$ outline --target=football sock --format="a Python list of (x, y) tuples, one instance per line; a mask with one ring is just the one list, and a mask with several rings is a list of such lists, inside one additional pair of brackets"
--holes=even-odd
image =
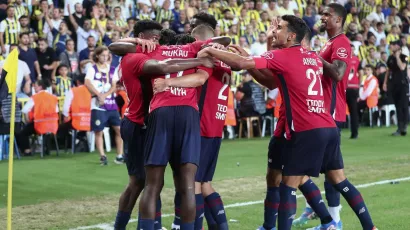
[(263, 226), (264, 228), (269, 230), (276, 226), (276, 221), (280, 199), (279, 187), (268, 187), (267, 190), (266, 197), (264, 203), (264, 221)]
[(202, 230), (203, 225), (204, 209), (204, 199), (202, 195), (203, 194), (195, 194), (196, 204), (196, 213), (194, 229), (197, 230)]
[(210, 230), (216, 230), (218, 229), (217, 224), (215, 220), (207, 203), (205, 202), (204, 206), (204, 210), (205, 216), (207, 222), (208, 228)]
[(288, 186), (282, 183), (280, 185), (280, 202), (278, 214), (278, 229), (285, 230), (290, 230), (292, 226), (292, 223), (296, 213), (296, 189)]
[(327, 200), (330, 214), (331, 215), (333, 220), (337, 223), (340, 221), (340, 194), (331, 184), (326, 181), (324, 182), (325, 194)]
[(310, 208), (311, 210), (311, 207), (307, 201), (305, 197), (305, 206), (306, 208)]
[(176, 225), (181, 225), (180, 210), (181, 201), (181, 197), (179, 193), (177, 192), (176, 191), (174, 200), (175, 210), (175, 215), (173, 224)]
[(220, 196), (217, 192), (214, 192), (206, 197), (205, 200), (211, 211), (212, 215), (216, 222), (218, 226), (218, 229), (223, 230), (228, 229), (228, 226), (225, 212), (223, 203)]
[(116, 230), (125, 230), (131, 215), (131, 213), (129, 212), (118, 211), (117, 214), (115, 222), (114, 227)]
[(192, 223), (183, 223), (179, 226), (181, 226), (180, 230), (194, 230), (195, 222), (190, 222)]
[(374, 226), (369, 212), (359, 191), (346, 179), (347, 180), (345, 180), (338, 184), (334, 185), (337, 190), (341, 193), (355, 213), (359, 219), (364, 230), (372, 230)]
[(138, 223), (138, 227), (139, 226), (137, 230), (154, 230), (154, 220), (148, 219), (139, 219)]
[(315, 212), (319, 217), (321, 221), (321, 224), (327, 224), (331, 222), (332, 218), (327, 209), (324, 202), (319, 189), (314, 182), (310, 179), (309, 180), (299, 187), (300, 191), (302, 192), (306, 199), (309, 204)]
[(162, 229), (161, 216), (161, 211), (162, 203), (160, 198), (159, 198), (156, 203), (156, 213), (155, 217), (154, 228), (155, 230), (159, 230)]

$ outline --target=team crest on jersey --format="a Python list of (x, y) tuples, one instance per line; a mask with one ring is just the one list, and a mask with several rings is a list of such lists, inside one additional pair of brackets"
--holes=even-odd
[(272, 52), (265, 52), (265, 53), (261, 55), (261, 57), (265, 57), (264, 58), (269, 60), (274, 58), (274, 56)]
[(96, 73), (95, 76), (96, 79), (101, 79), (102, 76), (101, 73)]
[(338, 57), (343, 58), (347, 58), (348, 56), (348, 54), (346, 48), (342, 47), (341, 47), (337, 49), (336, 53)]
[(101, 121), (97, 119), (95, 122), (95, 125), (99, 126), (101, 123)]

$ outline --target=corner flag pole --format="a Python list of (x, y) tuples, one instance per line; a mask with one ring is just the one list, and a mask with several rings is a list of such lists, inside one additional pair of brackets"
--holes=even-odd
[(13, 179), (13, 175), (14, 145), (14, 141), (15, 121), (16, 99), (16, 93), (14, 90), (12, 93), (11, 118), (10, 121), (10, 131), (9, 146), (9, 150), (8, 181), (8, 191), (7, 212), (7, 230), (12, 230), (12, 191)]

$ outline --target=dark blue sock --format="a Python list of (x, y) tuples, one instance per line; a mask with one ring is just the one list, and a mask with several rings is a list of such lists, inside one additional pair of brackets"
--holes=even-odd
[(290, 230), (292, 226), (292, 222), (295, 217), (296, 213), (296, 189), (288, 186), (282, 183), (280, 185), (280, 203), (278, 213), (278, 229), (285, 230)]
[(325, 194), (328, 204), (329, 207), (338, 207), (340, 204), (340, 193), (329, 183), (325, 180), (324, 185), (325, 190)]
[(205, 201), (204, 209), (205, 217), (207, 222), (208, 228), (210, 230), (217, 230), (218, 228), (217, 229), (217, 224), (212, 214), (208, 204)]
[(269, 230), (276, 226), (276, 221), (280, 200), (279, 187), (268, 187), (267, 190), (266, 197), (264, 203), (264, 221), (263, 226), (264, 228)]
[(180, 229), (181, 230), (194, 230), (195, 222), (190, 222), (192, 223), (183, 223), (179, 226), (181, 226)]
[(156, 203), (156, 211), (155, 222), (154, 226), (155, 230), (157, 230), (162, 229), (161, 216), (161, 208), (162, 206), (161, 199), (159, 198)]
[(223, 230), (228, 229), (227, 226), (227, 221), (223, 203), (219, 194), (215, 192), (205, 197), (205, 201), (208, 205), (211, 211), (212, 215), (216, 222), (218, 226), (218, 229)]
[(195, 226), (194, 224), (195, 228), (193, 229), (198, 230), (202, 230), (203, 225), (204, 209), (204, 199), (202, 195), (203, 194), (195, 194), (196, 204), (196, 209)]
[(154, 230), (154, 220), (148, 219), (139, 219), (139, 221), (138, 226), (139, 226), (137, 230)]
[(319, 217), (321, 221), (322, 224), (327, 224), (331, 222), (332, 218), (326, 207), (322, 197), (319, 189), (314, 182), (310, 179), (309, 180), (299, 187), (300, 191), (302, 192), (306, 199), (308, 203), (315, 212)]
[(177, 191), (175, 194), (174, 203), (175, 211), (175, 215), (173, 224), (176, 225), (181, 225), (180, 211), (181, 201), (181, 197), (179, 193)]
[(130, 218), (131, 213), (130, 212), (126, 212), (118, 211), (117, 214), (115, 222), (114, 227), (116, 230), (125, 230), (127, 225)]
[(352, 185), (347, 179), (342, 182), (338, 184), (334, 185), (334, 186), (344, 197), (359, 219), (364, 230), (370, 230), (374, 227), (370, 214), (360, 193), (355, 187), (356, 186)]

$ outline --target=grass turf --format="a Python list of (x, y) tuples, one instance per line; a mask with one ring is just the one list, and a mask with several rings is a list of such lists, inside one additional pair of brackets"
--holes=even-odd
[[(14, 171), (13, 202), (13, 229), (65, 229), (110, 222), (114, 221), (119, 196), (128, 180), (125, 165), (114, 165), (114, 154), (109, 154), (109, 166), (100, 166), (97, 154), (93, 153), (67, 154), (62, 153), (60, 157), (52, 156), (41, 159), (34, 157), (15, 160)], [(349, 132), (344, 130), (342, 138), (342, 147), (346, 168), (346, 174), (355, 185), (383, 180), (410, 176), (410, 142), (408, 137), (389, 137), (394, 128), (360, 129), (360, 138), (356, 140), (348, 140)], [(266, 186), (264, 176), (266, 170), (268, 138), (244, 140), (223, 141), (214, 186), (221, 194), (225, 204), (260, 200), (264, 199)], [(394, 185), (382, 185), (361, 189), (369, 209), (377, 226), (381, 229), (409, 229), (410, 221), (407, 217), (410, 212), (410, 196), (405, 195), (410, 188), (410, 181)], [(263, 204), (246, 206), (226, 209), (228, 219), (238, 220), (230, 223), (231, 229), (255, 229), (263, 221)], [(0, 229), (5, 229), (7, 193), (7, 161), (1, 161), (0, 166)], [(162, 213), (172, 213), (172, 205), (173, 195), (171, 173), (167, 171), (165, 188), (162, 195), (164, 207)], [(345, 229), (360, 229), (360, 224), (347, 204), (341, 203), (344, 207), (342, 213)], [(168, 228), (172, 217), (163, 218), (164, 226)], [(298, 207), (304, 207), (303, 200), (299, 198)], [(128, 229), (135, 229), (135, 224), (131, 223)], [(318, 184), (322, 185), (322, 179), (317, 179)], [(315, 221), (311, 226), (319, 222)]]

